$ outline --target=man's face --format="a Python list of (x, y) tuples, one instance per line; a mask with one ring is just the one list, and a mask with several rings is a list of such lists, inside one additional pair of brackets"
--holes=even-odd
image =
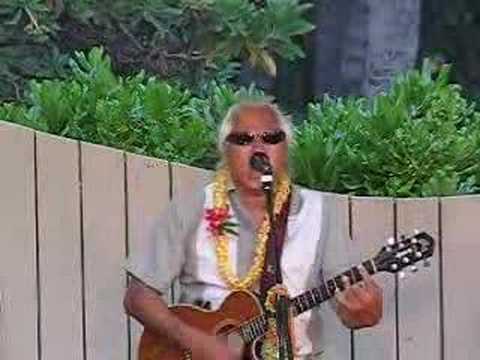
[[(256, 152), (261, 152), (267, 155), (273, 168), (274, 174), (278, 174), (287, 171), (288, 147), (283, 132), (280, 128), (279, 124), (274, 115), (268, 107), (250, 107), (242, 110), (229, 135), (226, 142), (226, 151), (225, 158), (231, 174), (232, 179), (237, 189), (248, 191), (261, 191), (260, 173), (252, 169), (249, 162), (252, 155)], [(253, 142), (250, 135), (254, 135)]]

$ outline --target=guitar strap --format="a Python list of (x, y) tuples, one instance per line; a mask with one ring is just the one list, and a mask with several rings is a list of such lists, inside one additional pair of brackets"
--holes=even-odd
[(274, 225), (273, 230), (267, 243), (267, 246), (265, 259), (262, 276), (260, 279), (260, 297), (262, 304), (264, 303), (269, 289), (276, 284), (280, 284), (283, 283), (281, 269), (281, 256), (285, 239), (287, 232), (288, 217), (291, 199), (291, 192), (284, 204), (280, 212), (272, 222)]

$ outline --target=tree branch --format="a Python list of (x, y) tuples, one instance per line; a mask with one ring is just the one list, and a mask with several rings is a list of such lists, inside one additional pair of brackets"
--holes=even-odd
[(182, 53), (176, 53), (174, 54), (166, 52), (168, 51), (163, 51), (162, 54), (165, 58), (170, 59), (180, 59), (188, 62), (189, 61), (197, 61), (204, 60), (208, 59), (206, 55), (190, 55)]

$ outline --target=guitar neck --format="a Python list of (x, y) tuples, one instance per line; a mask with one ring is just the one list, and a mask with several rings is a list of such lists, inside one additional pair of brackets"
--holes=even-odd
[[(344, 272), (326, 281), (321, 286), (308, 290), (292, 299), (290, 304), (294, 317), (313, 308), (333, 297), (338, 292), (345, 290), (346, 286), (345, 283), (352, 284), (358, 283), (363, 277), (359, 269), (362, 267), (371, 275), (377, 273), (377, 268), (373, 259), (365, 261), (359, 266), (355, 266)], [(239, 327), (239, 332), (246, 342), (252, 342), (257, 338), (265, 334), (266, 330), (267, 319), (266, 315), (262, 315)]]
[[(293, 315), (296, 316), (317, 306), (331, 298), (338, 292), (340, 292), (346, 289), (345, 283), (350, 284), (354, 284), (359, 282), (364, 279), (357, 265), (348, 270), (326, 281), (320, 286), (309, 290), (297, 296), (291, 300)], [(373, 260), (369, 260), (362, 263), (361, 266), (371, 275), (375, 274), (377, 271), (375, 264)]]

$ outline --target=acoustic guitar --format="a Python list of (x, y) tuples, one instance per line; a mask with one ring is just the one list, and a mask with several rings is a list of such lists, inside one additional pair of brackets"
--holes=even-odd
[[(187, 324), (209, 334), (226, 338), (233, 337), (242, 341), (245, 349), (243, 358), (248, 359), (260, 359), (259, 350), (262, 338), (266, 331), (267, 318), (261, 305), (255, 295), (247, 291), (235, 291), (228, 296), (217, 310), (211, 311), (192, 305), (178, 305), (169, 307), (170, 311)], [(428, 266), (428, 259), (433, 255), (434, 247), (434, 240), (430, 235), (424, 232), (420, 232), (410, 237), (402, 237), (397, 243), (393, 238), (372, 258), (361, 263), (362, 267), (371, 275), (381, 272), (397, 273), (407, 267), (411, 267), (412, 272), (416, 271), (416, 263), (423, 260)], [(295, 316), (311, 309), (331, 298), (338, 292), (346, 289), (345, 280), (352, 284), (362, 281), (362, 276), (358, 266), (354, 266), (348, 270), (326, 281), (319, 287), (308, 290), (290, 300), (291, 314)], [(187, 349), (182, 349), (167, 340), (144, 329), (139, 346), (139, 360), (175, 360), (192, 359), (191, 352)]]

